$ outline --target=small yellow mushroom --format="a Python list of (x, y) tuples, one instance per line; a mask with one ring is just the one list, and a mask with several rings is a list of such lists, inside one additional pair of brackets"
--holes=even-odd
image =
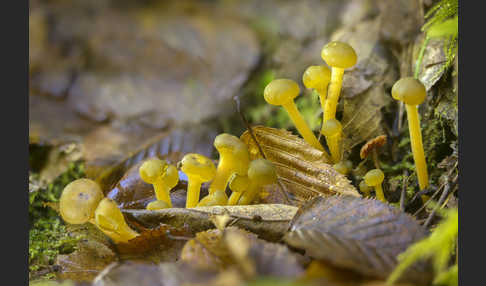
[(71, 224), (82, 224), (88, 222), (94, 222), (94, 213), (99, 203), (104, 197), (103, 193), (99, 185), (95, 181), (88, 179), (79, 179), (70, 183), (64, 188), (60, 198), (60, 214), (64, 221)]
[(200, 154), (190, 153), (185, 155), (182, 159), (179, 164), (180, 169), (186, 174), (188, 178), (188, 182), (186, 204), (186, 208), (191, 208), (196, 207), (199, 201), (200, 190), (202, 183), (212, 180), (215, 176), (216, 172), (216, 168), (212, 161), (208, 158)]
[(340, 144), (342, 136), (342, 125), (338, 120), (334, 119), (327, 119), (322, 126), (321, 133), (326, 137), (326, 141), (328, 146), (334, 163), (338, 163), (341, 159), (341, 155)]
[(218, 190), (217, 200), (215, 197), (206, 199), (204, 197), (198, 205), (199, 206), (206, 205), (209, 201), (218, 202), (218, 205), (225, 205), (228, 199), (225, 192), (229, 180), (233, 173), (236, 173), (242, 175), (246, 175), (250, 161), (248, 149), (245, 143), (235, 136), (224, 133), (216, 137), (213, 144), (219, 153), (219, 160), (215, 176), (209, 187), (209, 197)]
[(115, 202), (107, 198), (102, 199), (95, 211), (95, 223), (97, 227), (112, 239), (115, 243), (126, 242), (138, 236), (139, 234), (128, 226), (125, 220), (123, 215), (118, 207)]
[(264, 159), (256, 159), (251, 162), (248, 171), (248, 176), (250, 183), (247, 190), (243, 193), (238, 201), (238, 205), (247, 205), (251, 203), (257, 196), (262, 187), (266, 185), (273, 184), (277, 182), (277, 176), (275, 168), (272, 163), (268, 160)]
[(331, 70), (327, 66), (321, 65), (319, 66), (312, 66), (308, 67), (304, 73), (303, 78), (303, 83), (306, 88), (311, 88), (315, 89), (318, 93), (320, 98), (321, 107), (323, 112), (323, 118), (322, 123), (324, 123), (324, 112), (328, 86), (331, 79)]
[(369, 197), (372, 189), (372, 187), (368, 186), (364, 180), (362, 180), (359, 185), (360, 192), (361, 191), (364, 195), (365, 197)]
[(157, 210), (169, 208), (171, 207), (164, 201), (159, 200), (156, 200), (151, 202), (146, 206), (147, 211), (148, 210)]
[(170, 190), (177, 185), (179, 179), (177, 167), (167, 164), (166, 162), (157, 158), (152, 158), (144, 162), (139, 168), (139, 172), (141, 179), (145, 182), (153, 185), (155, 193), (157, 199), (166, 202), (171, 208), (172, 206), (170, 195)]
[(241, 176), (236, 174), (232, 174), (234, 175), (230, 178), (230, 181), (229, 186), (232, 191), (232, 193), (228, 201), (228, 205), (236, 205), (241, 196), (243, 192), (247, 190), (250, 184), (250, 180), (249, 180), (248, 176)]
[(368, 171), (364, 177), (364, 180), (367, 185), (371, 187), (374, 187), (375, 189), (376, 198), (383, 202), (386, 202), (382, 187), (382, 183), (384, 179), (384, 173), (379, 169), (375, 169)]
[(424, 101), (426, 97), (426, 90), (424, 85), (418, 80), (411, 77), (399, 79), (393, 86), (391, 92), (394, 99), (402, 101), (406, 104), (406, 107), (411, 144), (412, 151), (416, 169), (420, 189), (422, 190), (428, 187), (428, 175), (426, 162), (423, 147), (419, 116), (418, 113), (418, 105)]
[(352, 162), (348, 160), (343, 160), (333, 165), (333, 168), (338, 172), (341, 174), (346, 175), (352, 170)]
[(294, 81), (287, 79), (276, 79), (269, 83), (264, 90), (264, 97), (267, 103), (278, 106), (282, 106), (286, 110), (298, 131), (307, 143), (308, 143), (315, 148), (323, 151), (325, 155), (328, 155), (298, 110), (294, 102), (294, 98), (298, 96), (300, 92), (299, 86)]
[(353, 48), (349, 44), (337, 41), (333, 41), (324, 46), (321, 52), (321, 57), (331, 68), (331, 81), (329, 87), (329, 92), (324, 111), (324, 122), (330, 119), (334, 119), (342, 85), (342, 80), (344, 72), (344, 69), (349, 68), (355, 65), (357, 61), (357, 56)]

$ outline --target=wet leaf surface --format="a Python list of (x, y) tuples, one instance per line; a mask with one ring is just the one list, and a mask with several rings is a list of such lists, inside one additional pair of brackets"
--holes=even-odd
[(130, 219), (148, 228), (153, 228), (157, 226), (161, 223), (170, 225), (176, 228), (184, 227), (186, 224), (190, 226), (189, 230), (193, 234), (213, 228), (214, 226), (211, 220), (213, 216), (228, 212), (231, 218), (231, 224), (257, 234), (262, 238), (271, 241), (278, 241), (288, 228), (290, 222), (298, 208), (289, 205), (269, 204), (263, 205), (199, 207), (189, 209), (181, 208), (174, 208), (155, 211), (139, 210), (122, 210), (130, 222)]
[[(291, 224), (289, 232), (285, 235), (284, 240), (291, 246), (306, 250), (306, 254), (317, 259), (321, 259), (339, 267), (347, 268), (367, 276), (386, 279), (397, 264), (396, 256), (402, 252), (413, 243), (419, 241), (428, 234), (426, 229), (421, 226), (409, 215), (400, 211), (391, 205), (384, 204), (376, 200), (356, 198), (345, 196), (335, 196), (331, 197), (318, 197), (308, 202), (298, 211)], [(416, 264), (404, 277), (405, 281), (421, 284), (429, 284), (431, 278), (430, 265), (424, 264)]]
[[(265, 155), (266, 159), (270, 160), (274, 165), (279, 179), (285, 187), (285, 191), (291, 194), (292, 198), (296, 204), (321, 194), (326, 195), (332, 195), (337, 193), (359, 197), (360, 195), (347, 178), (336, 171), (331, 167), (321, 151), (313, 148), (302, 139), (286, 130), (281, 129), (277, 129), (261, 126), (253, 126), (252, 130)], [(258, 147), (248, 131), (242, 134), (241, 138), (247, 145), (250, 150), (250, 159), (261, 158)]]

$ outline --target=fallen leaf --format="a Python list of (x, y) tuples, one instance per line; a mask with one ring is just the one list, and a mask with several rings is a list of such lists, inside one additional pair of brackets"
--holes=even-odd
[(392, 102), (391, 101), (391, 96), (386, 94), (382, 83), (374, 86), (366, 92), (352, 98), (348, 98), (344, 99), (343, 117), (342, 121), (343, 133), (342, 149), (344, 150), (345, 154), (350, 152), (352, 148), (363, 142), (380, 135), (385, 134), (385, 132), (382, 126), (382, 119), (381, 108)]
[[(299, 137), (292, 134), (288, 131), (281, 129), (277, 129), (261, 126), (253, 126), (252, 130), (267, 159), (271, 161), (275, 166), (279, 181), (285, 186), (285, 190), (293, 196), (294, 203), (297, 204), (316, 196), (321, 195), (332, 195), (336, 193), (359, 197), (360, 195), (345, 176), (339, 173), (330, 165), (322, 152), (312, 147)], [(258, 147), (248, 131), (245, 131), (240, 138), (248, 146), (251, 159), (261, 158), (262, 156), (259, 151)]]
[[(294, 247), (306, 250), (306, 254), (314, 258), (326, 261), (336, 266), (350, 269), (363, 275), (385, 280), (397, 264), (396, 256), (407, 249), (412, 244), (422, 239), (428, 234), (427, 230), (420, 225), (409, 215), (390, 205), (382, 203), (376, 200), (356, 198), (347, 196), (334, 196), (332, 197), (317, 197), (300, 208), (293, 220), (289, 231), (284, 237), (284, 241)], [(403, 277), (405, 282), (424, 284), (430, 283), (432, 276), (427, 264), (417, 264)]]
[(275, 243), (271, 243), (257, 238), (257, 235), (234, 227), (228, 227), (223, 230), (214, 229), (198, 233), (195, 238), (187, 242), (182, 251), (181, 255), (181, 259), (186, 262), (201, 268), (213, 270), (219, 269), (220, 270), (232, 267), (240, 268), (241, 272), (248, 278), (254, 277), (255, 275), (262, 276), (296, 277), (304, 271), (300, 264), (303, 259), (297, 254), (292, 252), (284, 245)]

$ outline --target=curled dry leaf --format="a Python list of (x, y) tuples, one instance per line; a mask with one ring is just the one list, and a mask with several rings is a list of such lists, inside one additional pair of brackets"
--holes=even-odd
[(364, 145), (362, 147), (360, 151), (360, 158), (363, 159), (367, 157), (373, 150), (381, 147), (386, 144), (387, 135), (380, 135), (370, 140)]
[(297, 207), (280, 204), (265, 204), (263, 205), (223, 206), (202, 207), (190, 208), (172, 208), (155, 211), (141, 210), (122, 210), (128, 219), (149, 228), (157, 227), (161, 223), (170, 225), (176, 228), (184, 227), (184, 225), (189, 225), (191, 234), (214, 228), (212, 220), (213, 215), (228, 213), (232, 221), (228, 224), (242, 228), (257, 234), (262, 238), (271, 241), (278, 241), (288, 229), (290, 221), (297, 211)]
[[(254, 126), (252, 130), (267, 159), (271, 161), (275, 166), (279, 181), (282, 182), (286, 190), (294, 196), (294, 200), (298, 203), (319, 195), (327, 195), (340, 194), (360, 197), (360, 195), (345, 176), (337, 172), (329, 163), (329, 162), (322, 152), (312, 147), (299, 137), (294, 135), (289, 131), (261, 126)], [(241, 135), (241, 139), (248, 145), (251, 159), (262, 158), (258, 146), (253, 139), (247, 130)]]
[(296, 277), (304, 271), (300, 263), (303, 259), (300, 255), (292, 252), (284, 245), (275, 243), (271, 243), (257, 238), (257, 235), (234, 227), (229, 227), (222, 230), (214, 229), (198, 233), (195, 238), (187, 242), (182, 251), (181, 256), (181, 260), (202, 269), (219, 270), (236, 267), (248, 278), (260, 276)]
[[(417, 223), (412, 217), (390, 205), (384, 204), (376, 200), (356, 198), (347, 196), (334, 196), (332, 197), (317, 197), (300, 208), (293, 220), (289, 232), (284, 236), (284, 240), (291, 246), (306, 250), (306, 254), (314, 258), (326, 261), (338, 267), (347, 268), (366, 276), (385, 279), (397, 265), (396, 256), (405, 250), (412, 244), (427, 236), (427, 230)], [(428, 264), (415, 264), (403, 278), (407, 282), (422, 284), (430, 283), (431, 273)]]

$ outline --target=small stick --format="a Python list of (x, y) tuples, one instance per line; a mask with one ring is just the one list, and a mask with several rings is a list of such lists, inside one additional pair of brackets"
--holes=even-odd
[(446, 183), (444, 189), (444, 190), (437, 204), (434, 208), (434, 209), (429, 216), (423, 225), (425, 227), (427, 227), (431, 221), (440, 205), (442, 204), (447, 197), (448, 193), (449, 193), (450, 187), (448, 183)]
[[(233, 97), (233, 98), (235, 102), (237, 111), (239, 113), (240, 117), (244, 124), (247, 128), (252, 138), (256, 144), (258, 148), (260, 153), (265, 160), (266, 158), (262, 148), (256, 138), (248, 121), (247, 121), (240, 108), (240, 104), (239, 95), (237, 95)], [(280, 188), (279, 189), (281, 193), (283, 193), (285, 199), (287, 204), (291, 205), (290, 200), (286, 191), (286, 189), (283, 184), (277, 176), (277, 182)]]
[[(437, 190), (426, 203), (424, 203), (422, 207), (417, 210), (413, 215), (414, 216), (415, 216), (422, 210), (431, 202), (433, 198), (435, 198), (438, 193), (439, 193), (442, 188), (442, 185), (441, 187), (437, 189)], [(420, 193), (420, 192), (415, 195), (413, 201)]]

